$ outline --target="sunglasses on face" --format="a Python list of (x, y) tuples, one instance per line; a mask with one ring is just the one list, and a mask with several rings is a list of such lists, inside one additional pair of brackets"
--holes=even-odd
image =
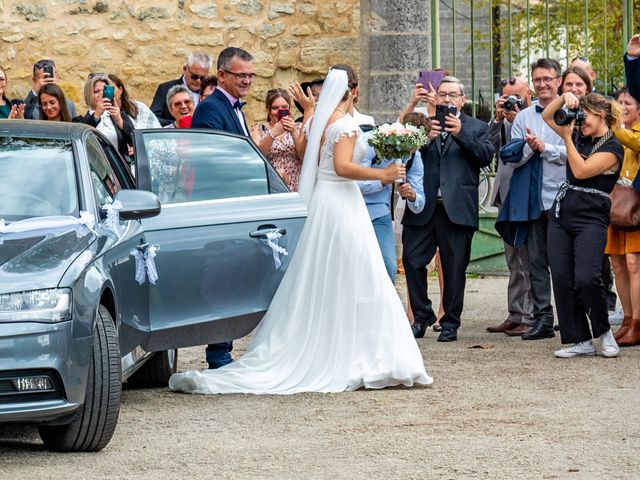
[(504, 87), (508, 84), (513, 86), (516, 82), (516, 78), (514, 77), (512, 77), (507, 80), (508, 79), (501, 79), (500, 82), (501, 86)]
[(47, 66), (55, 67), (55, 63), (51, 60), (39, 60), (41, 61), (37, 61), (34, 65), (36, 69), (42, 69)]
[(206, 76), (207, 75), (200, 75), (192, 73), (188, 66), (187, 68), (187, 72), (188, 71), (190, 75), (190, 79), (193, 81), (199, 81), (203, 80)]

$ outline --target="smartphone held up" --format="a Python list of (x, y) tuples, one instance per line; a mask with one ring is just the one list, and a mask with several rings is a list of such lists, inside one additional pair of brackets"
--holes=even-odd
[(418, 83), (422, 84), (423, 88), (428, 89), (433, 88), (433, 90), (437, 90), (440, 83), (445, 76), (445, 72), (441, 70), (427, 70), (419, 72)]
[(290, 110), (287, 108), (282, 108), (277, 111), (277, 119), (279, 122), (282, 118), (290, 116)]
[(114, 101), (114, 97), (115, 89), (113, 85), (105, 85), (103, 89), (103, 98), (108, 99), (113, 105)]

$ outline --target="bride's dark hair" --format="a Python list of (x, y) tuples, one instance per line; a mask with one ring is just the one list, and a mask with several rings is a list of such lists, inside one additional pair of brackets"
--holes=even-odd
[(343, 97), (341, 101), (347, 100), (352, 90), (358, 86), (358, 78), (356, 74), (354, 69), (350, 66), (346, 64), (336, 64), (331, 67), (331, 69), (342, 70), (347, 73), (348, 81), (348, 89)]

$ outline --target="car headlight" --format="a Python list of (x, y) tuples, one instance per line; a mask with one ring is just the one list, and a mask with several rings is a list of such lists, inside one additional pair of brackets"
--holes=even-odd
[(71, 319), (71, 290), (66, 288), (59, 289), (48, 289), (4, 294), (0, 295), (0, 322), (42, 322), (51, 323), (65, 321)]

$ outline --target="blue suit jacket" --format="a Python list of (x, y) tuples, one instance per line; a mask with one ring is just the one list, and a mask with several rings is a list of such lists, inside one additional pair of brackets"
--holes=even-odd
[[(528, 221), (539, 219), (542, 209), (541, 191), (542, 185), (542, 163), (540, 155), (535, 153), (530, 160), (520, 167), (515, 169), (511, 178), (509, 191), (504, 200), (496, 221), (495, 228), (506, 243), (517, 248), (523, 245), (526, 238), (528, 227)], [(515, 163), (520, 162), (525, 141), (521, 139), (515, 139), (500, 149), (500, 159), (506, 163)]]
[(640, 58), (630, 59), (625, 53), (624, 59), (626, 82), (627, 87), (629, 90), (630, 95), (636, 99), (636, 101), (640, 102)]
[(226, 96), (220, 90), (215, 89), (213, 93), (197, 106), (192, 119), (191, 128), (206, 128), (224, 131), (241, 135), (246, 135), (233, 107)]

